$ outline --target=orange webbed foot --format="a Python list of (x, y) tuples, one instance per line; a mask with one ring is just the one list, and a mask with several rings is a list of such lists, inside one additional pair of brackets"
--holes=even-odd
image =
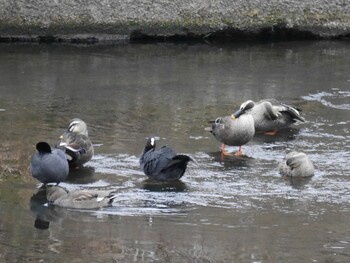
[(264, 132), (265, 135), (268, 135), (273, 136), (277, 134), (277, 130), (273, 130), (273, 131)]
[(222, 144), (221, 147), (221, 151), (223, 155), (228, 156), (226, 155), (231, 155), (227, 150), (226, 152), (225, 144)]
[(221, 153), (222, 161), (225, 157), (226, 156), (243, 156), (242, 147), (240, 146), (238, 151), (234, 153), (229, 153), (231, 152), (226, 151), (225, 146), (225, 144), (222, 144), (221, 149)]
[(243, 152), (242, 151), (238, 151), (234, 153), (234, 156), (243, 156)]
[(239, 150), (233, 154), (236, 156), (243, 156), (242, 147), (243, 146), (239, 146)]

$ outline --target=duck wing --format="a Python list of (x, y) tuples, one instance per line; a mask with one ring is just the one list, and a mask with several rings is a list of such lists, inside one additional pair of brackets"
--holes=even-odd
[(300, 114), (301, 109), (285, 104), (281, 103), (281, 105), (277, 107), (280, 112), (284, 112), (288, 114), (292, 117), (293, 120), (297, 120), (303, 122), (305, 122), (305, 120)]
[(302, 122), (305, 122), (305, 119), (301, 117), (300, 112), (302, 111), (301, 109), (294, 106), (289, 105), (278, 101), (274, 99), (270, 99), (261, 101), (262, 102), (266, 101), (272, 104), (272, 105), (274, 109), (275, 110), (280, 113), (285, 113), (291, 116), (293, 120), (298, 120)]
[(72, 152), (76, 152), (85, 153), (92, 147), (92, 143), (90, 139), (87, 136), (80, 134), (69, 133), (68, 135), (63, 135), (63, 136), (62, 140), (58, 143), (58, 148), (62, 148), (67, 149)]
[(75, 134), (70, 132), (66, 132), (62, 137), (62, 140), (58, 143), (57, 148), (64, 150), (70, 163), (71, 164), (75, 163), (82, 164), (88, 161), (93, 157), (94, 151), (93, 146), (91, 140), (87, 136), (80, 134)]
[(89, 191), (83, 190), (79, 191), (73, 191), (68, 194), (72, 197), (72, 199), (75, 201), (85, 201), (95, 199), (98, 197), (98, 194)]

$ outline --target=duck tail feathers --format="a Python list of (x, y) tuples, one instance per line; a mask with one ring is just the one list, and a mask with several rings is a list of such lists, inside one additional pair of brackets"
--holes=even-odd
[(305, 122), (305, 120), (302, 116), (301, 118), (300, 112), (303, 111), (299, 108), (294, 107), (289, 105), (283, 104), (282, 104), (285, 109), (285, 111), (289, 113), (293, 118), (295, 120), (297, 120), (301, 122)]
[(109, 201), (108, 199), (108, 204), (112, 204), (113, 200), (117, 197), (117, 194), (115, 193), (113, 193), (108, 196)]
[(290, 107), (288, 107), (288, 111), (293, 117), (293, 119), (303, 122), (305, 122), (305, 119), (302, 117), (301, 116), (299, 112), (300, 110), (296, 108)]

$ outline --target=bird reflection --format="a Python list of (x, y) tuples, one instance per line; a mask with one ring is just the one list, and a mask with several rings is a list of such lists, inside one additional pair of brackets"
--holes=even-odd
[(226, 170), (254, 167), (255, 163), (256, 165), (256, 160), (253, 158), (246, 155), (238, 156), (225, 156), (223, 159), (220, 151), (216, 151), (218, 152), (207, 152), (207, 154), (213, 158), (215, 162), (221, 163), (225, 169)]
[(152, 192), (183, 192), (187, 190), (187, 187), (185, 183), (180, 180), (172, 181), (158, 181), (147, 179), (143, 181), (141, 188)]
[(305, 178), (299, 178), (287, 177), (283, 177), (290, 186), (295, 189), (302, 189), (313, 179), (309, 177)]
[(95, 172), (95, 168), (93, 167), (88, 166), (84, 167), (81, 167), (77, 169), (70, 169), (67, 179), (64, 181), (67, 182), (75, 184), (90, 184), (97, 181), (98, 180), (94, 178)]
[(255, 133), (255, 135), (253, 139), (252, 138), (252, 143), (268, 143), (285, 142), (295, 140), (300, 131), (299, 129), (290, 127), (285, 129), (280, 130), (274, 135), (269, 135), (262, 133)]
[(56, 221), (60, 218), (62, 217), (62, 216), (58, 209), (46, 205), (48, 201), (47, 202), (46, 195), (46, 188), (40, 188), (37, 193), (33, 194), (33, 195), (30, 200), (30, 209), (35, 217), (34, 226), (34, 227), (38, 229), (45, 230), (49, 228), (51, 220), (52, 221)]

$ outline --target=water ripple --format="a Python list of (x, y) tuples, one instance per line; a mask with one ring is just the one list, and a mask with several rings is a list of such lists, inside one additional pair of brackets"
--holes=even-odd
[(350, 110), (350, 104), (346, 103), (341, 103), (335, 104), (331, 101), (337, 100), (335, 101), (341, 101), (350, 97), (350, 92), (348, 91), (339, 91), (339, 90), (331, 93), (329, 92), (321, 92), (313, 94), (310, 94), (306, 96), (302, 96), (303, 99), (307, 101), (316, 101), (322, 103), (324, 106), (336, 109), (346, 110)]
[(283, 158), (285, 149), (279, 148), (278, 144), (272, 147), (264, 145), (252, 145), (246, 147), (247, 152), (251, 153), (253, 157), (233, 158), (222, 160), (213, 158), (213, 154), (200, 152), (193, 154), (200, 165), (190, 165), (184, 177), (180, 182), (172, 183), (155, 183), (147, 180), (140, 170), (137, 156), (124, 154), (116, 155), (96, 155), (91, 163), (95, 168), (96, 172), (107, 175), (112, 187), (120, 193), (113, 203), (113, 207), (98, 213), (125, 215), (147, 214), (154, 215), (159, 215), (167, 213), (181, 214), (199, 207), (214, 207), (240, 210), (255, 209), (262, 209), (271, 204), (277, 209), (290, 211), (285, 207), (285, 203), (291, 200), (303, 204), (310, 202), (309, 206), (318, 203), (326, 203), (349, 204), (350, 194), (347, 190), (350, 186), (348, 182), (344, 182), (343, 177), (333, 177), (338, 171), (331, 166), (347, 166), (348, 153), (344, 158), (344, 153), (332, 152), (333, 159), (327, 159), (320, 164), (316, 163), (320, 158), (319, 154), (310, 151), (311, 158), (319, 169), (314, 177), (308, 180), (287, 180), (280, 177), (277, 170), (278, 160)]

